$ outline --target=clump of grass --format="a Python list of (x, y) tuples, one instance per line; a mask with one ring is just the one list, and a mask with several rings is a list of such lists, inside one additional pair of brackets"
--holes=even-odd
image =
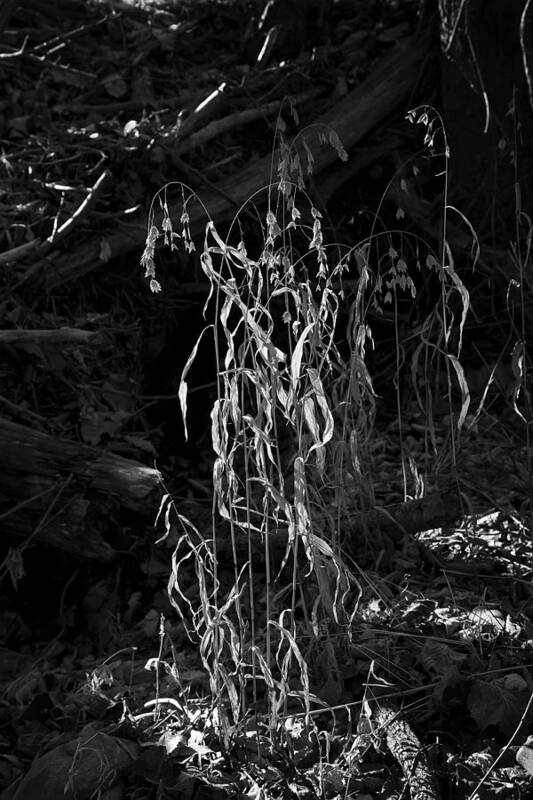
[[(246, 241), (245, 206), (223, 236), (212, 219), (207, 222), (199, 261), (210, 288), (204, 311), (207, 322), (183, 369), (179, 391), (183, 421), (187, 431), (187, 378), (202, 339), (210, 335), (218, 367), (216, 399), (211, 410), (211, 438), (214, 454), (211, 530), (201, 532), (194, 522), (184, 517), (166, 494), (160, 510), (167, 532), (179, 530), (169, 583), (170, 598), (199, 647), (200, 658), (209, 676), (216, 730), (229, 747), (239, 726), (249, 725), (251, 716), (265, 725), (271, 745), (288, 734), (286, 723), (300, 711), (310, 723), (312, 708), (325, 705), (312, 691), (313, 656), (318, 650), (329, 653), (329, 668), (335, 669), (334, 635), (349, 636), (362, 591), (355, 568), (342, 551), (342, 521), (364, 495), (373, 502), (369, 451), (376, 414), (376, 396), (367, 356), (374, 346), (369, 310), (379, 315), (391, 308), (396, 323), (400, 298), (417, 296), (412, 270), (436, 273), (442, 290), (433, 308), (407, 341), (415, 340), (410, 352), (395, 323), (394, 370), (400, 438), (402, 412), (400, 374), (408, 364), (417, 403), (427, 417), (429, 434), (435, 447), (431, 413), (433, 394), (442, 392), (441, 376), (444, 365), (449, 403), (454, 378), (462, 395), (456, 430), (464, 424), (470, 399), (459, 358), (469, 295), (454, 268), (443, 225), (441, 252), (433, 253), (419, 239), (375, 226), (369, 236), (339, 256), (340, 248), (329, 248), (324, 241), (321, 215), (304, 189), (301, 165), (283, 139), (277, 182), (265, 188), (267, 214), (253, 210), (261, 230), (259, 246)], [(183, 204), (179, 232), (173, 226), (167, 203), (168, 184), (154, 198), (142, 263), (152, 291), (161, 291), (153, 260), (157, 242), (194, 251), (187, 207), (199, 198), (179, 183)], [(432, 149), (443, 131), (425, 108), (412, 114), (412, 119), (427, 127), (426, 145)], [(409, 472), (423, 493), (417, 466), (403, 446), (401, 452), (406, 497)], [(198, 582), (198, 597), (192, 600), (183, 578), (192, 563)], [(340, 330), (341, 310), (349, 305), (347, 330)], [(156, 225), (155, 206), (159, 206), (162, 220)], [(233, 578), (227, 580), (229, 558)], [(356, 287), (348, 301), (348, 286)]]
[[(235, 245), (226, 244), (211, 221), (207, 224), (200, 262), (211, 288), (205, 312), (214, 318), (199, 337), (211, 333), (219, 367), (216, 399), (211, 412), (211, 436), (215, 457), (213, 469), (214, 510), (209, 542), (188, 524), (175, 554), (171, 594), (181, 611), (184, 602), (210, 676), (213, 695), (228, 700), (236, 722), (257, 699), (261, 683), (268, 698), (269, 716), (274, 729), (280, 712), (285, 713), (292, 693), (309, 709), (310, 695), (305, 655), (297, 644), (296, 606), (301, 600), (300, 582), (313, 575), (315, 598), (308, 597), (310, 626), (317, 631), (323, 619), (347, 620), (341, 606), (352, 576), (328, 540), (315, 528), (313, 503), (318, 503), (315, 482), (324, 480), (329, 459), (327, 449), (333, 438), (334, 418), (327, 395), (327, 384), (344, 368), (334, 340), (339, 300), (332, 283), (343, 275), (344, 263), (330, 270), (322, 236), (321, 215), (309, 201), (306, 221), (291, 194), (287, 203), (287, 180), (277, 208), (270, 207), (265, 219), (263, 248), (253, 258), (242, 239)], [(201, 609), (193, 609), (180, 589), (179, 572), (184, 559), (194, 558), (200, 589)], [(220, 520), (227, 524), (233, 565), (233, 585), (222, 594), (220, 583), (219, 550)], [(199, 340), (185, 365), (179, 390), (185, 426), (187, 415), (187, 375), (197, 353)], [(156, 227), (152, 225), (144, 262), (152, 284), (156, 281), (152, 266)], [(281, 610), (277, 597), (280, 591), (279, 574), (292, 574), (286, 607)], [(265, 573), (264, 605), (260, 611), (257, 602), (257, 567)], [(272, 541), (284, 543), (281, 563), (273, 564)], [(306, 252), (296, 253), (291, 240), (296, 231), (306, 243)], [(168, 241), (175, 241), (169, 217), (164, 215), (162, 230)], [(289, 676), (295, 668), (301, 682), (297, 692), (289, 689)], [(192, 242), (182, 228), (185, 246), (192, 248)]]

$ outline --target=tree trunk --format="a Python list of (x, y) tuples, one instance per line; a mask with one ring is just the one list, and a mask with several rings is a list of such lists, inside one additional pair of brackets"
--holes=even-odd
[[(533, 165), (533, 139), (532, 110), (524, 60), (533, 68), (533, 7), (521, 24), (527, 0), (439, 0), (443, 65), (443, 100), (445, 125), (450, 151), (451, 202), (467, 215), (477, 231), (508, 242), (516, 240), (516, 215), (520, 209), (531, 215), (533, 211), (531, 182), (527, 177)], [(521, 191), (516, 190), (517, 181)]]

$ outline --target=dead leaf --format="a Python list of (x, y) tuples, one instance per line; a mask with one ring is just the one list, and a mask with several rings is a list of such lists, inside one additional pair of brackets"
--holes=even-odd
[(109, 95), (114, 98), (118, 99), (124, 97), (128, 91), (128, 85), (120, 73), (116, 72), (106, 75), (102, 80), (102, 84)]
[(521, 746), (518, 750), (516, 756), (516, 760), (523, 768), (529, 775), (533, 776), (533, 749), (526, 745)]
[(515, 636), (521, 632), (521, 627), (512, 622), (508, 617), (506, 618), (500, 610), (496, 608), (490, 608), (483, 606), (477, 606), (468, 614), (468, 619), (472, 627), (474, 633), (478, 636), (484, 633), (491, 633), (495, 635), (499, 635), (505, 633)]
[(466, 655), (454, 652), (446, 643), (427, 639), (424, 643), (420, 656), (420, 660), (425, 670), (430, 673), (434, 673), (438, 675), (444, 675), (450, 668), (462, 663), (466, 659)]
[[(515, 731), (529, 699), (529, 691), (516, 691), (506, 687), (504, 677), (490, 681), (475, 680), (473, 684), (467, 699), (467, 706), (470, 713), (480, 730), (484, 730), (490, 726), (495, 726), (508, 737)], [(531, 719), (532, 714), (527, 714), (527, 719)]]

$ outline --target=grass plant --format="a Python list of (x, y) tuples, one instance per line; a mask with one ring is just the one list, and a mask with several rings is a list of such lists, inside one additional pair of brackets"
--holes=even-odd
[[(449, 216), (454, 214), (471, 231), (475, 264), (477, 241), (462, 214), (448, 203), (448, 148), (442, 120), (434, 110), (424, 106), (409, 113), (408, 119), (425, 130), (421, 157), (400, 165), (383, 197), (395, 181), (408, 196), (410, 181), (417, 181), (422, 157), (442, 181), (439, 246), (435, 249), (414, 234), (382, 225), (378, 208), (370, 234), (353, 246), (326, 245), (321, 214), (304, 188), (305, 172), (312, 168), (312, 154), (301, 134), (309, 160), (305, 168), (280, 129), (281, 156), (276, 179), (241, 208), (223, 235), (208, 218), (199, 260), (210, 290), (204, 309), (205, 326), (184, 367), (179, 390), (183, 420), (187, 431), (187, 377), (204, 337), (210, 336), (218, 367), (216, 397), (211, 410), (211, 439), (214, 453), (211, 529), (201, 531), (165, 494), (160, 511), (166, 535), (177, 534), (168, 589), (172, 602), (198, 647), (211, 689), (210, 726), (228, 752), (244, 736), (249, 759), (261, 765), (266, 754), (288, 746), (294, 760), (305, 745), (325, 765), (332, 737), (315, 720), (342, 700), (338, 662), (343, 642), (350, 642), (363, 595), (384, 596), (357, 561), (371, 543), (364, 534), (347, 548), (343, 529), (352, 515), (375, 507), (373, 458), (378, 410), (375, 327), (383, 320), (394, 330), (387, 368), (393, 384), (402, 500), (422, 497), (442, 469), (454, 474), (462, 429), (472, 423), (470, 390), (460, 358), (470, 296), (456, 269), (447, 234)], [(142, 264), (153, 291), (161, 291), (154, 260), (157, 242), (194, 251), (187, 207), (199, 199), (182, 183), (183, 210), (179, 227), (169, 217), (167, 194), (177, 186), (168, 183), (153, 200)], [(418, 463), (402, 430), (408, 393), (424, 433), (424, 460)], [(448, 436), (443, 444), (437, 437), (434, 421), (435, 408), (448, 411)], [(183, 590), (191, 564), (198, 581), (198, 594)], [(342, 154), (341, 146), (333, 132), (321, 137)], [(265, 780), (257, 771), (248, 775), (248, 789)], [(331, 774), (316, 783), (321, 794)], [(350, 703), (339, 703), (352, 721)], [(344, 757), (348, 763), (353, 755), (348, 745)], [(257, 222), (250, 237), (250, 218)], [(357, 718), (360, 703), (351, 706)]]

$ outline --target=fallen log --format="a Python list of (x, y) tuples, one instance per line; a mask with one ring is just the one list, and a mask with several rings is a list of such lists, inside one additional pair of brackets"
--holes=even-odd
[(153, 512), (157, 509), (156, 489), (162, 479), (159, 471), (132, 460), (92, 447), (37, 431), (0, 417), (0, 448), (3, 468), (0, 474), (0, 525), (3, 532), (49, 544), (82, 557), (110, 560), (115, 552), (93, 528), (93, 508), (110, 507), (109, 496), (117, 503), (133, 509), (149, 508), (153, 497)]
[[(380, 61), (370, 76), (333, 108), (307, 127), (296, 146), (302, 165), (312, 159), (315, 176), (336, 160), (338, 152), (328, 141), (328, 131), (334, 130), (344, 149), (348, 150), (363, 138), (379, 123), (405, 102), (416, 83), (424, 60), (429, 52), (430, 34), (424, 33), (409, 38), (399, 44)], [(117, 230), (95, 240), (91, 240), (68, 252), (53, 251), (31, 267), (20, 281), (27, 286), (53, 288), (80, 277), (102, 266), (112, 259), (144, 246), (147, 228), (147, 214), (143, 212), (132, 217)], [(217, 224), (229, 218), (250, 198), (269, 186), (276, 179), (275, 168), (281, 158), (277, 151), (251, 163), (238, 174), (230, 176), (218, 184), (215, 191), (208, 192), (202, 199), (205, 206), (198, 203), (191, 207), (189, 223), (192, 236), (202, 232), (207, 222), (205, 210)], [(182, 209), (181, 201), (169, 206), (171, 219), (179, 220)]]
[[(351, 555), (357, 552), (358, 545), (364, 537), (384, 535), (395, 545), (399, 545), (403, 540), (429, 529), (450, 527), (465, 514), (456, 486), (446, 485), (442, 489), (429, 492), (425, 497), (383, 507), (378, 507), (365, 511), (352, 511), (344, 513), (339, 525), (343, 552)], [(265, 546), (264, 538), (258, 533), (246, 534), (239, 528), (234, 528), (232, 536), (229, 528), (222, 522), (218, 531), (216, 542), (216, 551), (219, 556), (236, 552), (240, 556), (249, 557), (250, 552), (259, 555), (264, 554)], [(288, 542), (288, 528), (278, 528), (268, 531), (268, 544), (272, 558), (281, 560), (285, 554)], [(315, 538), (311, 543), (314, 550), (320, 552), (320, 541), (322, 537), (328, 542), (331, 532), (318, 515), (313, 520), (313, 533)], [(303, 548), (300, 548), (300, 556), (304, 555)], [(326, 533), (322, 533), (325, 526)]]
[(425, 751), (418, 738), (407, 721), (395, 707), (389, 704), (377, 703), (370, 720), (374, 733), (385, 740), (389, 750), (400, 766), (406, 783), (409, 788), (409, 795), (412, 800), (438, 800), (439, 795), (434, 776), (430, 768)]
[(64, 326), (56, 329), (12, 329), (0, 330), (0, 344), (24, 345), (31, 344), (74, 345), (87, 344), (93, 340), (97, 340), (100, 335), (99, 331), (91, 331)]
[(58, 438), (0, 418), (0, 446), (4, 471), (17, 470), (23, 473), (55, 477), (59, 475), (72, 474), (90, 489), (119, 497), (123, 504), (131, 508), (137, 508), (142, 505), (149, 493), (155, 489), (160, 482), (162, 477), (159, 471), (118, 455), (72, 441)]

